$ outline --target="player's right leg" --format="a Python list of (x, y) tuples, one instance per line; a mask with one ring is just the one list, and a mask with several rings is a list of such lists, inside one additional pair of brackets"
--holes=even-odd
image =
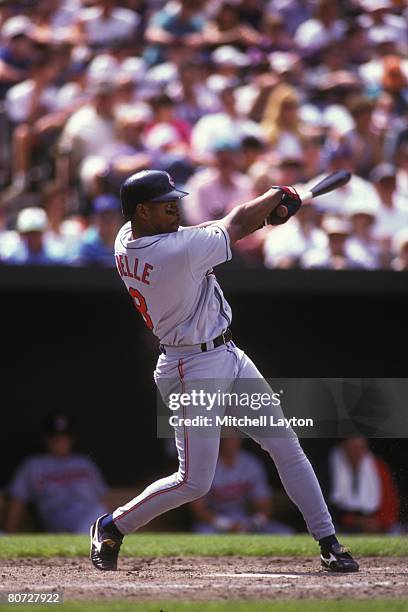
[[(294, 431), (290, 428), (279, 431), (273, 428), (251, 428), (241, 427), (242, 430), (268, 452), (274, 462), (286, 492), (302, 513), (309, 531), (321, 548), (321, 563), (323, 567), (334, 571), (353, 572), (358, 570), (358, 565), (345, 548), (340, 545), (337, 540), (333, 523), (318, 481), (312, 466), (302, 448)], [(254, 392), (271, 395), (271, 389), (249, 357), (239, 349), (235, 349), (239, 354), (240, 358), (239, 373), (233, 390)], [(273, 410), (275, 423), (284, 416), (281, 405), (268, 409)]]

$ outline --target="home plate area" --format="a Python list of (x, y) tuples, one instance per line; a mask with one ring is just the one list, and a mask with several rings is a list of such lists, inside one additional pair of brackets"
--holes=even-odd
[(83, 558), (57, 558), (47, 559), (29, 558), (0, 561), (1, 590), (57, 590), (63, 592), (64, 599), (94, 599), (106, 598), (143, 600), (160, 599), (216, 600), (221, 599), (286, 599), (401, 598), (408, 597), (408, 569), (404, 559), (395, 557), (367, 557), (359, 559), (362, 570), (356, 574), (337, 574), (320, 570), (318, 557), (193, 557), (121, 558), (118, 572), (102, 572), (92, 568), (89, 561)]

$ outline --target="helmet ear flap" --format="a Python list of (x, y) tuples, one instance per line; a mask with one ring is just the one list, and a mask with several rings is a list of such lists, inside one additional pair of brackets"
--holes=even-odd
[(125, 181), (122, 185), (120, 191), (120, 195), (121, 207), (122, 213), (126, 221), (130, 221), (134, 213), (136, 205), (132, 201), (130, 194)]

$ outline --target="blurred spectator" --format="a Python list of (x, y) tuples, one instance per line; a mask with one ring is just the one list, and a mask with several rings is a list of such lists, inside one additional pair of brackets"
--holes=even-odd
[[(384, 261), (388, 262), (388, 250), (383, 254), (380, 243), (374, 236), (374, 229), (378, 208), (371, 202), (362, 202), (354, 201), (348, 202), (346, 210), (351, 220), (352, 226), (352, 233), (347, 242), (347, 253), (360, 267), (367, 269), (374, 269), (384, 267)], [(388, 249), (387, 243), (384, 248)]]
[(3, 100), (8, 90), (14, 85), (26, 79), (33, 55), (33, 45), (31, 39), (32, 25), (29, 19), (23, 15), (19, 15), (8, 19), (3, 23), (1, 31), (2, 44), (0, 47), (0, 100)]
[(396, 156), (396, 161), (397, 169), (396, 173), (397, 191), (404, 200), (404, 201), (408, 203), (408, 138), (407, 141), (402, 143), (397, 151)]
[(80, 9), (80, 4), (78, 0), (73, 0), (61, 3), (59, 0), (38, 0), (36, 4), (36, 9), (32, 15), (33, 35), (35, 41), (46, 45), (63, 41), (71, 43), (75, 43), (77, 39), (75, 29), (73, 25), (75, 21), (75, 11)]
[(304, 203), (296, 215), (290, 223), (270, 229), (264, 244), (264, 262), (267, 268), (291, 268), (300, 266), (302, 257), (306, 259), (311, 251), (326, 251), (328, 248), (328, 238), (324, 231), (317, 226), (317, 212), (312, 203)]
[(392, 0), (359, 0), (360, 8), (364, 11), (358, 19), (360, 25), (369, 31), (372, 29), (384, 26), (394, 33), (396, 38), (404, 42), (406, 33), (406, 24), (404, 18), (395, 14), (394, 12), (395, 4)]
[(193, 152), (200, 156), (210, 152), (215, 142), (222, 139), (227, 140), (235, 139), (239, 141), (248, 136), (254, 136), (263, 140), (263, 134), (259, 125), (240, 112), (237, 106), (237, 96), (234, 82), (225, 77), (221, 77), (218, 82), (219, 92), (219, 96), (222, 108), (219, 112), (206, 115), (201, 118), (195, 125), (192, 131), (191, 142)]
[[(377, 193), (372, 184), (356, 174), (352, 174), (351, 180), (345, 185), (327, 194), (320, 196), (318, 201), (320, 209), (328, 213), (336, 215), (344, 215), (347, 209), (351, 206), (358, 205), (362, 202), (367, 202), (371, 203), (372, 207), (378, 209), (380, 205)], [(353, 173), (354, 169), (354, 163), (352, 151), (348, 145), (342, 143), (330, 150), (328, 154), (328, 163), (327, 172), (334, 172), (344, 169)], [(324, 177), (325, 173), (316, 177), (307, 184), (311, 186)]]
[(403, 228), (395, 236), (393, 240), (392, 246), (392, 250), (395, 255), (395, 259), (393, 259), (391, 267), (397, 271), (408, 271), (408, 227)]
[(66, 263), (71, 263), (73, 258), (77, 252), (80, 238), (85, 226), (85, 223), (82, 217), (71, 215), (71, 201), (69, 191), (54, 183), (45, 184), (41, 194), (41, 201), (46, 212), (48, 220), (48, 225), (47, 238), (55, 247), (60, 249), (64, 254), (64, 259)]
[(48, 222), (46, 213), (42, 208), (36, 207), (29, 207), (22, 210), (17, 217), (16, 228), (17, 232), (13, 241), (8, 234), (6, 244), (1, 245), (2, 237), (0, 233), (0, 257), (4, 263), (11, 264), (48, 265), (54, 265), (66, 263), (64, 248), (55, 242), (47, 232), (48, 228)]
[(118, 195), (122, 181), (133, 173), (157, 164), (145, 143), (144, 134), (147, 118), (145, 114), (136, 108), (129, 107), (119, 112), (115, 120), (115, 137), (98, 151), (98, 155), (101, 159), (100, 166), (95, 174), (94, 192), (102, 192), (107, 189)]
[(271, 93), (265, 109), (264, 118), (262, 124), (266, 137), (277, 153), (283, 156), (300, 156), (302, 153), (302, 140), (300, 128), (300, 121), (298, 113), (299, 103), (299, 99), (294, 89), (284, 84), (277, 86)]
[(188, 123), (190, 128), (197, 123), (198, 120), (205, 115), (213, 112), (218, 109), (219, 103), (216, 96), (211, 92), (206, 84), (202, 82), (202, 70), (200, 65), (196, 62), (191, 61), (180, 66), (178, 73), (178, 81), (169, 84), (168, 89), (169, 94), (176, 106), (178, 118)]
[(317, 52), (333, 40), (340, 41), (344, 35), (345, 29), (344, 21), (340, 17), (339, 4), (338, 0), (317, 0), (314, 17), (303, 22), (297, 29), (295, 35), (295, 42), (306, 54), (311, 55)]
[(301, 259), (301, 268), (329, 269), (337, 270), (357, 268), (362, 267), (347, 254), (346, 244), (351, 232), (351, 225), (348, 220), (337, 217), (333, 217), (327, 216), (322, 222), (321, 227), (326, 233), (328, 237), (328, 243), (326, 248), (314, 249), (305, 254)]
[(106, 511), (102, 500), (107, 491), (106, 485), (98, 468), (89, 458), (72, 452), (73, 441), (72, 426), (66, 415), (55, 414), (48, 418), (43, 431), (46, 453), (28, 457), (18, 468), (8, 489), (9, 499), (5, 523), (5, 530), (10, 533), (17, 532), (23, 520), (27, 503), (34, 503), (43, 531), (54, 532), (88, 533), (90, 524), (102, 513)]
[(189, 143), (190, 139), (190, 128), (189, 124), (178, 117), (176, 113), (176, 103), (168, 96), (164, 94), (153, 97), (149, 102), (153, 112), (153, 116), (150, 121), (148, 121), (146, 128), (147, 133), (157, 125), (165, 123), (170, 125), (174, 128), (176, 136), (180, 142)]
[(264, 141), (254, 136), (245, 136), (241, 142), (241, 169), (243, 173), (250, 171), (255, 164), (262, 159), (262, 157), (266, 150), (266, 147)]
[(59, 144), (59, 151), (60, 155), (57, 176), (59, 182), (63, 185), (71, 185), (79, 174), (85, 191), (89, 192), (96, 173), (101, 167), (93, 163), (92, 157), (97, 155), (101, 147), (114, 140), (114, 82), (110, 80), (97, 80), (90, 85), (93, 96), (91, 102), (75, 112), (65, 125)]
[(291, 51), (293, 47), (293, 43), (292, 38), (288, 32), (286, 23), (283, 16), (277, 12), (275, 13), (265, 14), (262, 23), (262, 29), (263, 37), (260, 42), (263, 50), (270, 53), (282, 51), (285, 52)]
[(240, 13), (239, 6), (232, 2), (226, 2), (224, 1), (219, 4), (217, 11), (212, 19), (207, 22), (203, 32), (203, 36), (206, 44), (214, 45), (218, 46), (223, 45), (239, 44), (241, 46), (256, 46), (260, 44), (261, 40), (261, 35), (251, 24), (242, 22), (242, 14)]
[(301, 24), (308, 21), (312, 14), (312, 7), (310, 3), (304, 0), (269, 0), (267, 10), (268, 12), (277, 13), (283, 17), (287, 29), (290, 35), (293, 36), (298, 28)]
[(12, 165), (14, 186), (23, 190), (27, 187), (30, 169), (34, 166), (34, 152), (38, 158), (41, 148), (47, 149), (51, 141), (47, 137), (52, 129), (62, 128), (66, 118), (64, 114), (60, 116), (58, 121), (50, 123), (46, 121), (46, 116), (50, 113), (57, 110), (57, 95), (58, 91), (54, 83), (58, 73), (58, 64), (44, 54), (31, 63), (30, 78), (10, 88), (6, 95), (5, 106), (9, 120), (15, 125), (12, 144), (13, 156)]
[(303, 152), (301, 168), (302, 175), (303, 180), (297, 180), (296, 183), (306, 182), (321, 174), (324, 167), (324, 163), (322, 147), (322, 137), (318, 135), (311, 135), (305, 139), (303, 147)]
[(92, 48), (96, 49), (112, 47), (120, 42), (130, 41), (135, 34), (140, 19), (137, 13), (124, 7), (116, 0), (99, 0), (95, 6), (86, 7), (79, 11), (77, 24), (78, 30), (78, 42), (84, 44), (88, 45)]
[(273, 505), (271, 490), (267, 482), (267, 478), (265, 469), (260, 461), (250, 453), (241, 449), (242, 443), (241, 438), (222, 438), (220, 444), (220, 452), (213, 482), (209, 492), (205, 496), (191, 504), (192, 513), (195, 521), (194, 530), (199, 533), (236, 533), (242, 532), (275, 533), (286, 535), (293, 533), (293, 529), (282, 523), (271, 520), (271, 513)]
[(352, 99), (349, 105), (349, 109), (355, 123), (355, 127), (344, 135), (344, 141), (351, 149), (353, 156), (355, 171), (364, 178), (368, 178), (370, 169), (381, 161), (383, 153), (383, 144), (380, 135), (376, 132), (372, 122), (372, 116), (374, 105), (372, 101), (367, 98), (361, 97), (357, 97)]
[(164, 60), (164, 48), (180, 39), (193, 50), (200, 47), (203, 43), (202, 31), (204, 23), (199, 11), (203, 4), (202, 0), (181, 0), (178, 4), (167, 2), (162, 9), (152, 15), (147, 27), (145, 35), (146, 41), (150, 45), (146, 50), (145, 56), (149, 64), (154, 64)]
[(234, 206), (245, 201), (251, 193), (251, 180), (238, 170), (238, 157), (240, 153), (236, 141), (225, 141), (221, 139), (214, 143), (213, 149), (214, 153), (214, 166), (199, 172), (187, 182), (186, 189), (190, 195), (185, 200), (183, 210), (188, 223), (194, 225), (210, 220), (220, 219)]
[(376, 188), (380, 203), (377, 213), (374, 233), (377, 238), (390, 241), (397, 231), (403, 227), (408, 227), (408, 198), (402, 198), (397, 191), (396, 174), (396, 168), (390, 164), (384, 162), (373, 169), (370, 174), (370, 179)]
[(356, 437), (345, 440), (331, 451), (329, 458), (329, 471), (330, 485), (329, 504), (333, 518), (337, 525), (337, 529), (349, 533), (391, 533), (398, 529), (399, 497), (390, 470), (387, 464), (369, 450), (367, 439), (360, 437)]
[(113, 251), (115, 238), (123, 220), (120, 210), (120, 202), (117, 196), (109, 194), (105, 194), (97, 197), (94, 201), (92, 206), (93, 218), (92, 224), (84, 233), (81, 238), (78, 255), (74, 262), (81, 265), (94, 265), (114, 267), (114, 256)]
[(287, 155), (281, 157), (277, 165), (279, 180), (279, 184), (290, 185), (297, 185), (303, 181), (304, 177), (303, 173), (304, 171), (304, 166), (302, 162), (302, 158), (295, 155)]

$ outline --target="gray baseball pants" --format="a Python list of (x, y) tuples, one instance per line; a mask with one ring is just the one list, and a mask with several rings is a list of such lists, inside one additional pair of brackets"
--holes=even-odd
[[(113, 514), (115, 525), (124, 535), (133, 532), (164, 512), (201, 497), (210, 489), (214, 475), (218, 457), (221, 428), (213, 425), (210, 432), (205, 428), (177, 425), (174, 429), (179, 461), (178, 471), (149, 485), (143, 492), (123, 506), (116, 509)], [(205, 352), (160, 354), (154, 374), (155, 381), (162, 397), (166, 400), (170, 393), (188, 392), (192, 385), (197, 388), (195, 381), (205, 379), (205, 388), (219, 390), (220, 380), (231, 389), (243, 379), (257, 379), (258, 391), (271, 393), (271, 389), (248, 356), (233, 343), (229, 343)], [(253, 429), (247, 430), (242, 426), (243, 431), (252, 437), (273, 459), (286, 492), (302, 513), (310, 534), (317, 540), (335, 533), (334, 526), (314, 471), (301, 446), (295, 433), (290, 429), (283, 435), (258, 435)], [(183, 417), (192, 418), (197, 415), (197, 409), (188, 406), (183, 408)], [(223, 406), (214, 406), (210, 413), (213, 419), (216, 414), (223, 415), (227, 409)], [(276, 417), (283, 416), (280, 408), (274, 408)]]

